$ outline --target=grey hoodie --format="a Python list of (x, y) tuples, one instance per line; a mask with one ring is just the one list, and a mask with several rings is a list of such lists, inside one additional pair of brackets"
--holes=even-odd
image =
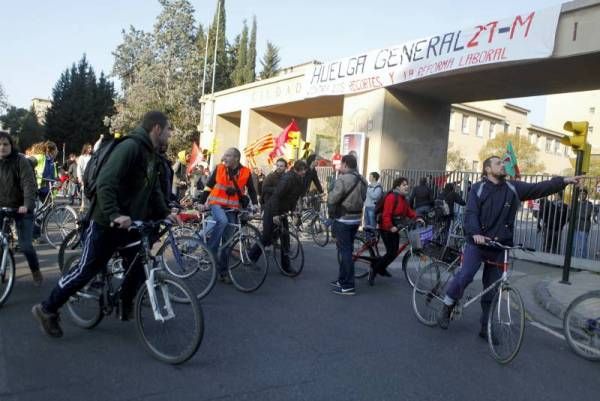
[[(337, 206), (343, 200), (341, 204), (345, 213), (337, 220), (350, 221), (355, 221), (360, 224), (368, 184), (364, 178), (354, 170), (341, 174), (335, 182), (333, 190), (328, 195), (328, 204), (330, 208)], [(361, 181), (352, 189), (352, 188), (355, 184), (357, 179)], [(351, 193), (347, 193), (352, 190)]]
[(375, 207), (377, 203), (383, 194), (383, 190), (381, 185), (378, 181), (374, 184), (369, 184), (367, 190), (366, 199), (364, 205), (366, 207)]

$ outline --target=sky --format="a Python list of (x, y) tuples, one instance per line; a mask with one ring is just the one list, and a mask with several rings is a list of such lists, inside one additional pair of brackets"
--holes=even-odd
[[(323, 0), (226, 0), (227, 36), (231, 41), (241, 30), (244, 19), (250, 21), (255, 14), (257, 21), (257, 49), (259, 57), (263, 54), (268, 39), (280, 48), (281, 67), (290, 66), (313, 60), (327, 61), (350, 56), (362, 52), (481, 23), (559, 4), (556, 0), (506, 0), (494, 2), (467, 0), (422, 0), (418, 1), (364, 0), (327, 1)], [(52, 89), (62, 72), (85, 54), (98, 75), (101, 70), (110, 75), (114, 59), (111, 52), (122, 42), (122, 31), (130, 26), (150, 32), (161, 9), (158, 0), (105, 0), (101, 1), (81, 0), (0, 0), (0, 83), (4, 88), (10, 104), (29, 109), (32, 97), (51, 98)], [(543, 126), (545, 103), (544, 97), (512, 99), (511, 102), (531, 110), (530, 122)], [(194, 7), (197, 22), (206, 26), (216, 10), (216, 0), (189, 0)]]

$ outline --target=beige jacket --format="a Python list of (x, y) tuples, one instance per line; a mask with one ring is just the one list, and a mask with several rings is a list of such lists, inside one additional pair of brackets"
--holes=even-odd
[[(335, 216), (338, 220), (353, 221), (360, 221), (362, 217), (362, 211), (367, 191), (368, 184), (364, 178), (354, 170), (340, 175), (336, 181), (333, 189), (328, 195), (328, 205), (330, 210), (336, 209), (342, 213)], [(357, 180), (361, 181), (353, 188)], [(353, 191), (348, 194), (351, 189)]]

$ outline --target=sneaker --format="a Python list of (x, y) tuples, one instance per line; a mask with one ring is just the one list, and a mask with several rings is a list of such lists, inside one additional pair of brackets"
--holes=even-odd
[(374, 281), (376, 276), (376, 273), (374, 268), (370, 268), (368, 274), (368, 283), (371, 287), (372, 286), (374, 285)]
[(355, 289), (353, 288), (348, 288), (336, 287), (332, 289), (332, 291), (334, 294), (343, 295), (355, 295)]
[(338, 280), (335, 280), (330, 282), (330, 286), (333, 288), (341, 288), (341, 286)]
[(63, 336), (63, 332), (59, 324), (59, 315), (55, 313), (46, 313), (43, 309), (42, 304), (35, 304), (32, 309), (32, 313), (35, 319), (40, 323), (40, 327), (42, 331), (49, 336), (57, 338)]
[(440, 328), (445, 329), (449, 328), (449, 324), (452, 312), (454, 305), (448, 305), (444, 304), (444, 305), (441, 312), (439, 317), (438, 318), (437, 322)]
[[(487, 328), (486, 326), (482, 326), (480, 331), (479, 332), (478, 336), (486, 341), (488, 340), (488, 333)], [(496, 336), (493, 333), (492, 336), (492, 344), (495, 345), (499, 345), (500, 343)]]
[(33, 281), (33, 285), (37, 287), (40, 287), (43, 281), (43, 276), (40, 270), (37, 270), (32, 272)]

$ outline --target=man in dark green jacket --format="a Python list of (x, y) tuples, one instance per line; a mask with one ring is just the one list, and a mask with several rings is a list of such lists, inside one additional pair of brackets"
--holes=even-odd
[[(157, 152), (167, 142), (171, 132), (169, 121), (162, 112), (152, 111), (145, 115), (140, 126), (128, 135), (132, 139), (125, 139), (115, 147), (97, 176), (96, 198), (91, 215), (91, 221), (85, 233), (82, 254), (79, 264), (69, 272), (63, 275), (49, 297), (43, 302), (34, 306), (32, 312), (46, 334), (55, 337), (62, 337), (62, 331), (58, 322), (58, 310), (74, 294), (102, 270), (118, 247), (136, 241), (135, 235), (127, 231), (133, 220), (143, 220), (168, 217), (175, 222), (177, 217), (169, 211), (158, 182), (158, 168), (159, 160)], [(137, 262), (126, 277), (121, 289), (121, 320), (128, 320), (132, 307), (132, 301), (145, 276), (141, 263)], [(139, 250), (136, 246), (120, 252), (126, 266), (130, 265)]]

